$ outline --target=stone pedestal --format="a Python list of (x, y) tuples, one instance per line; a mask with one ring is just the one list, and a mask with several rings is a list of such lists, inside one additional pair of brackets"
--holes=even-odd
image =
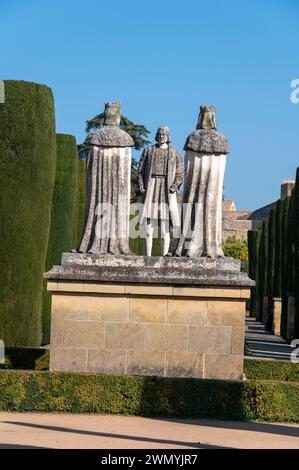
[(64, 254), (61, 266), (54, 267), (47, 275), (49, 289), (52, 293), (52, 311), (50, 369), (60, 371), (93, 372), (122, 375), (149, 375), (167, 377), (184, 377), (234, 379), (242, 379), (243, 365), (245, 302), (250, 296), (250, 288), (253, 284), (245, 273), (240, 273), (240, 262), (230, 259), (139, 257), (131, 256), (101, 256), (85, 254)]
[(282, 303), (282, 299), (280, 298), (274, 298), (273, 317), (273, 331), (274, 335), (279, 336), (281, 335), (281, 321)]

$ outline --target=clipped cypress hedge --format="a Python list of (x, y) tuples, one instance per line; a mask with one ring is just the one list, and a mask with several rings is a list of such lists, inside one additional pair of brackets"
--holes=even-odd
[(283, 207), (282, 224), (282, 266), (281, 291), (282, 302), (281, 325), (281, 329), (280, 333), (283, 338), (286, 338), (287, 334), (288, 307), (288, 294), (287, 290), (288, 272), (288, 225), (290, 205), (291, 198), (287, 197), (284, 201)]
[(51, 205), (56, 163), (56, 144), (54, 102), (51, 89), (43, 85), (21, 81), (5, 81), (5, 103), (0, 105), (0, 185), (1, 189), (0, 206), (0, 336), (7, 346), (37, 346), (41, 344), (42, 332), (42, 297), (43, 275), (47, 251), (51, 212)]
[(267, 306), (267, 312), (265, 326), (266, 330), (272, 331), (273, 318), (274, 298), (273, 292), (274, 284), (274, 277), (275, 255), (275, 239), (276, 217), (276, 209), (271, 209), (269, 217), (268, 228), (268, 243), (267, 266), (267, 275), (266, 273), (267, 281), (267, 299), (268, 297)]
[(263, 321), (264, 309), (264, 298), (267, 292), (267, 269), (268, 261), (267, 263), (268, 251), (268, 221), (263, 221), (260, 239), (258, 261), (259, 259), (258, 272), (258, 280), (257, 293), (259, 305), (258, 311), (257, 320)]
[(280, 298), (282, 294), (282, 252), (283, 247), (282, 243), (283, 231), (283, 217), (284, 199), (279, 199), (276, 206), (275, 229), (275, 254), (274, 267), (273, 290), (273, 294), (275, 298)]
[[(51, 270), (52, 266), (61, 264), (61, 254), (66, 251), (70, 251), (73, 247), (74, 231), (77, 221), (77, 214), (76, 210), (77, 198), (77, 168), (78, 156), (75, 136), (70, 135), (57, 134), (57, 160), (55, 181), (52, 202), (52, 210), (51, 225), (45, 271)], [(46, 280), (44, 282), (42, 315), (43, 325), (43, 344), (49, 343), (50, 337), (51, 293), (47, 291)]]
[(261, 234), (261, 230), (248, 230), (248, 264), (249, 274), (249, 278), (256, 281), (256, 286), (251, 289), (250, 312), (252, 316), (256, 316), (257, 312), (256, 310), (257, 300), (258, 273), (259, 260), (258, 259), (259, 253), (259, 249)]
[(294, 239), (295, 237), (294, 244), (294, 286), (295, 308), (294, 328), (293, 337), (295, 338), (299, 338), (299, 166), (296, 173), (296, 182), (294, 190), (294, 217), (293, 221), (294, 225)]
[(96, 413), (111, 413), (157, 417), (200, 418), (212, 418), (251, 421), (282, 421), (299, 422), (298, 384), (254, 381), (237, 381), (161, 378), (152, 377), (112, 376), (107, 375), (21, 371), (7, 371), (0, 371), (0, 411), (10, 411), (23, 412), (28, 411), (45, 412)]
[(86, 196), (86, 160), (79, 159), (77, 162), (77, 185), (76, 208), (76, 214), (73, 233), (73, 248), (77, 247), (80, 243), (82, 237), (84, 218), (85, 214)]

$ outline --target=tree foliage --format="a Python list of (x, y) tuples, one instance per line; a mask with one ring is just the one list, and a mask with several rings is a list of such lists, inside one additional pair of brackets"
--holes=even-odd
[(248, 247), (246, 241), (237, 239), (235, 236), (231, 236), (227, 238), (227, 239), (223, 244), (222, 248), (224, 253), (226, 257), (231, 257), (235, 259), (238, 259), (242, 261), (247, 263), (248, 259)]

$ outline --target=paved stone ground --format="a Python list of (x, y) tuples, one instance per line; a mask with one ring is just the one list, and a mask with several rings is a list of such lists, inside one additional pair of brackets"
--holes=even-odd
[(108, 415), (82, 415), (21, 413), (0, 413), (0, 448), (58, 448), (139, 449), (176, 449), (180, 448), (191, 449), (248, 448), (265, 448), (269, 449), (282, 448), (299, 448), (299, 425), (293, 424), (285, 424), (247, 423), (213, 420), (168, 420)]
[(260, 359), (269, 359), (289, 361), (291, 353), (294, 349), (281, 338), (274, 335), (266, 331), (263, 324), (259, 322), (256, 322), (254, 318), (247, 317), (246, 320), (245, 343), (245, 357)]

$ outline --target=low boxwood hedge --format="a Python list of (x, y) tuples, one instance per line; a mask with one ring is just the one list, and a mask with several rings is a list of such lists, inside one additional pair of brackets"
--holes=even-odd
[(298, 397), (299, 385), (295, 383), (287, 383), (252, 381), (232, 381), (189, 379), (180, 379), (122, 376), (109, 376), (94, 374), (1, 370), (0, 375), (0, 411), (24, 412), (28, 411), (43, 412), (98, 413), (107, 413), (159, 417), (194, 418), (212, 418), (251, 421), (280, 421), (299, 422), (299, 402)]
[(299, 382), (299, 363), (293, 363), (289, 361), (281, 361), (259, 360), (254, 360), (244, 359), (244, 373), (248, 379), (261, 380), (273, 380), (284, 381)]

